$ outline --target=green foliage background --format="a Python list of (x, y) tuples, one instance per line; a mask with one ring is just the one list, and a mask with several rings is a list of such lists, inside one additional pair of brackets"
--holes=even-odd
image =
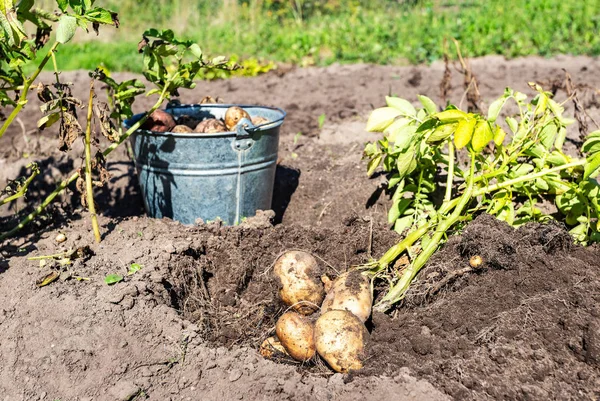
[[(289, 62), (300, 65), (365, 62), (381, 64), (427, 63), (440, 59), (443, 53), (443, 39), (453, 37), (459, 40), (465, 53), (468, 57), (497, 54), (513, 57), (531, 55), (577, 54), (600, 55), (600, 0), (571, 1), (561, 0), (472, 0), (468, 1), (452, 0), (322, 0), (157, 0), (98, 0), (97, 5), (118, 11), (121, 22), (121, 29), (104, 29), (97, 38), (93, 33), (76, 43), (61, 49), (63, 70), (80, 68), (91, 69), (102, 63), (111, 70), (141, 71), (141, 65), (137, 56), (137, 44), (144, 29), (151, 26), (161, 29), (169, 28), (201, 44), (208, 54), (233, 54), (242, 59), (252, 59), (251, 64), (264, 66), (268, 61)], [(39, 4), (50, 8), (55, 7), (53, 1), (43, 0)], [(248, 69), (242, 74), (253, 75)]]

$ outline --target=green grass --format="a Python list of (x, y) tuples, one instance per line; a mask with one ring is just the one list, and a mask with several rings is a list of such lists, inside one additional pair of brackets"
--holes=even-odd
[(281, 62), (292, 62), (298, 65), (365, 62), (383, 64), (427, 63), (440, 59), (443, 54), (443, 39), (454, 37), (460, 41), (465, 54), (470, 57), (497, 54), (513, 57), (531, 55), (551, 56), (555, 54), (600, 55), (600, 0), (573, 1), (557, 0), (501, 1), (497, 0), (447, 1), (403, 1), (379, 0), (368, 2), (353, 0), (348, 2), (329, 0), (331, 7), (307, 11), (301, 18), (291, 7), (274, 10), (271, 0), (251, 0), (244, 3), (230, 0), (206, 2), (186, 0), (149, 2), (137, 0), (106, 1), (98, 0), (97, 4), (119, 11), (122, 25), (118, 30), (104, 28), (97, 40), (69, 44), (61, 49), (59, 68), (65, 70), (80, 68), (90, 69), (102, 63), (111, 70), (140, 71), (142, 59), (137, 55), (136, 46), (145, 27), (170, 28), (198, 42), (207, 53), (261, 58)]

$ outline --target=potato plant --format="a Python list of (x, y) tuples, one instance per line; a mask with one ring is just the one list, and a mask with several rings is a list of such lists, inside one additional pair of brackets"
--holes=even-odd
[[(101, 238), (93, 198), (93, 185), (101, 185), (107, 181), (108, 174), (104, 168), (105, 158), (144, 124), (148, 117), (166, 101), (177, 95), (180, 88), (191, 89), (195, 87), (195, 79), (201, 71), (220, 69), (230, 70), (237, 69), (238, 65), (230, 65), (223, 56), (207, 61), (198, 45), (191, 41), (179, 40), (171, 30), (148, 29), (144, 34), (137, 50), (142, 54), (145, 78), (153, 84), (154, 88), (147, 91), (144, 84), (137, 80), (118, 82), (111, 78), (106, 71), (99, 69), (91, 73), (89, 97), (86, 103), (74, 98), (68, 85), (61, 83), (56, 58), (56, 49), (72, 40), (78, 29), (88, 30), (90, 25), (97, 34), (100, 24), (119, 25), (117, 13), (94, 6), (94, 0), (57, 0), (58, 12), (51, 13), (35, 8), (33, 0), (21, 1), (16, 7), (11, 0), (4, 0), (0, 6), (0, 106), (12, 106), (12, 110), (0, 128), (0, 138), (4, 134), (26, 104), (30, 88), (46, 64), (52, 59), (56, 80), (52, 85), (39, 84), (38, 96), (43, 103), (41, 110), (44, 115), (37, 124), (41, 130), (59, 123), (60, 150), (68, 151), (75, 140), (81, 137), (85, 146), (85, 166), (64, 179), (42, 202), (13, 229), (0, 235), (0, 240), (7, 238), (35, 219), (52, 201), (70, 185), (75, 182), (86, 195), (84, 204), (89, 208), (95, 238), (98, 243)], [(132, 116), (132, 106), (135, 98), (142, 94), (158, 96), (156, 101), (144, 117), (123, 133), (122, 123), (125, 118)], [(34, 59), (36, 49), (43, 48), (55, 27), (55, 39), (47, 53), (31, 76), (25, 76), (22, 66)], [(18, 191), (1, 201), (1, 205), (24, 195), (27, 187), (39, 171), (33, 167), (31, 177), (24, 180)], [(107, 87), (109, 104), (100, 103), (95, 96), (94, 81), (103, 81)], [(95, 128), (97, 120), (101, 132), (111, 143), (104, 149), (100, 149)], [(77, 111), (86, 105), (87, 109), (86, 128), (82, 128), (77, 119)], [(30, 39), (25, 27), (27, 21), (32, 22), (37, 29), (35, 39)], [(17, 93), (14, 99), (9, 95), (11, 91)], [(98, 148), (92, 155), (92, 144)]]
[[(543, 221), (554, 217), (540, 210), (541, 201), (552, 201), (575, 240), (583, 245), (600, 240), (600, 186), (595, 179), (600, 172), (600, 131), (591, 132), (579, 150), (581, 157), (568, 156), (564, 150), (567, 126), (574, 121), (563, 116), (564, 106), (552, 99), (552, 95), (533, 82), (529, 84), (538, 94), (531, 100), (524, 94), (507, 88), (503, 96), (491, 103), (487, 116), (465, 112), (450, 104), (442, 112), (430, 98), (419, 96), (421, 107), (417, 109), (408, 100), (387, 96), (387, 106), (373, 111), (367, 124), (367, 131), (383, 133), (383, 138), (366, 146), (364, 155), (368, 160), (368, 174), (372, 175), (380, 165), (388, 176), (387, 188), (391, 191), (393, 203), (388, 214), (388, 222), (405, 238), (376, 261), (364, 267), (374, 276), (389, 276), (389, 290), (374, 309), (384, 311), (403, 299), (413, 279), (433, 254), (445, 241), (449, 233), (458, 229), (477, 213), (486, 212), (516, 227), (532, 221)], [(390, 272), (390, 266), (404, 252), (411, 258), (409, 266), (397, 273)], [(517, 112), (506, 117), (505, 124), (498, 124), (499, 113), (509, 101), (515, 105)], [(442, 188), (443, 199), (436, 203), (436, 194)]]

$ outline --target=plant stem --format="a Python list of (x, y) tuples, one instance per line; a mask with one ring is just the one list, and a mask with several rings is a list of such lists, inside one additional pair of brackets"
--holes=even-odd
[(94, 236), (97, 243), (101, 243), (101, 237), (94, 200), (93, 191), (91, 159), (91, 131), (93, 107), (93, 100), (95, 96), (94, 89), (94, 81), (92, 78), (90, 85), (88, 108), (87, 115), (87, 122), (85, 136), (85, 171), (86, 193), (88, 207), (90, 214)]
[(24, 196), (27, 191), (28, 187), (36, 176), (40, 173), (39, 169), (35, 163), (32, 168), (32, 172), (30, 176), (26, 180), (21, 187), (18, 192), (4, 199), (0, 200), (0, 206), (2, 206)]
[(452, 138), (448, 138), (448, 154), (449, 158), (448, 165), (448, 172), (446, 186), (446, 190), (444, 200), (445, 203), (451, 201), (452, 192), (454, 177), (454, 163), (455, 155), (454, 146)]
[[(35, 210), (19, 222), (19, 224), (11, 230), (0, 235), (0, 241), (1, 241), (15, 234), (42, 213), (43, 210), (60, 194), (72, 183), (79, 178), (79, 173), (75, 172), (66, 180), (62, 181), (60, 185), (49, 195), (45, 199)], [(112, 144), (102, 153), (105, 157), (112, 152), (116, 147), (127, 139), (131, 135), (141, 127), (151, 113), (158, 109), (166, 98), (168, 85), (166, 85), (158, 100), (146, 114), (146, 115), (126, 131), (120, 141)]]
[(29, 78), (24, 81), (23, 88), (19, 95), (19, 100), (17, 104), (9, 116), (0, 129), (0, 138), (2, 137), (27, 102), (27, 98), (29, 90), (31, 86), (48, 61), (49, 61), (59, 44), (58, 42), (55, 42), (50, 49), (46, 55), (42, 60), (34, 73)]
[(393, 285), (381, 301), (375, 306), (374, 310), (381, 312), (385, 312), (395, 303), (402, 299), (414, 278), (420, 270), (427, 262), (433, 254), (438, 248), (446, 232), (461, 218), (461, 214), (465, 207), (469, 204), (473, 197), (475, 157), (475, 153), (471, 151), (471, 159), (470, 172), (468, 180), (468, 185), (464, 193), (462, 194), (458, 203), (452, 214), (442, 221), (436, 229), (429, 243), (417, 257), (411, 265), (405, 270), (397, 283)]
[(377, 267), (372, 270), (372, 273), (377, 273), (385, 269), (392, 263), (397, 259), (400, 254), (409, 248), (419, 239), (426, 233), (427, 233), (432, 226), (432, 222), (425, 225), (412, 232), (408, 235), (400, 242), (391, 247), (379, 260), (377, 263)]
[(580, 159), (566, 164), (547, 169), (544, 169), (538, 172), (526, 175), (509, 180), (504, 181), (500, 183), (491, 185), (480, 189), (474, 192), (473, 196), (480, 196), (486, 194), (524, 182), (533, 180), (555, 172), (559, 172), (566, 169), (585, 165), (586, 161), (585, 159)]

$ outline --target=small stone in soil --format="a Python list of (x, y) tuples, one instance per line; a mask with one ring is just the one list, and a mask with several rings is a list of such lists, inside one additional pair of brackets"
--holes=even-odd
[(236, 381), (241, 378), (242, 374), (242, 371), (238, 369), (233, 369), (235, 370), (232, 370), (229, 376), (229, 381), (232, 382)]

